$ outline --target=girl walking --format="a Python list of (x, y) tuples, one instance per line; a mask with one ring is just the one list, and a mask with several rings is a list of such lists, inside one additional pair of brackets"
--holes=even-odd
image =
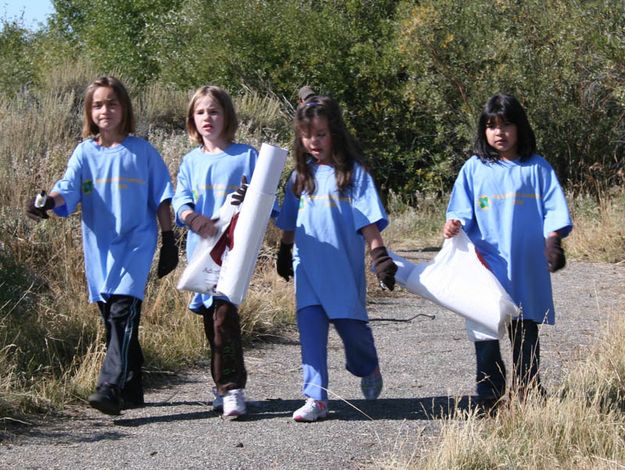
[(396, 267), (388, 255), (380, 233), (388, 224), (387, 215), (378, 196), (372, 177), (361, 164), (355, 141), (346, 129), (338, 103), (327, 97), (312, 97), (298, 108), (295, 121), (295, 169), (286, 187), (284, 202), (276, 224), (283, 230), (277, 263), (277, 271), (286, 281), (295, 274), (297, 321), (300, 337), (304, 381), (303, 390), (306, 403), (292, 415), (296, 421), (315, 421), (328, 415), (328, 386), (327, 347), (329, 324), (333, 323), (344, 344), (347, 370), (361, 378), (361, 388), (366, 399), (376, 399), (381, 392), (383, 383), (372, 332), (369, 326), (365, 303), (365, 242), (369, 247), (377, 276), (389, 289), (393, 290)]
[(144, 361), (138, 335), (142, 301), (157, 241), (157, 218), (161, 229), (161, 246), (157, 276), (162, 277), (174, 269), (178, 261), (178, 250), (172, 230), (170, 203), (173, 191), (168, 170), (157, 150), (146, 141), (131, 134), (135, 131), (135, 121), (129, 96), (121, 81), (106, 75), (94, 81), (87, 88), (84, 101), (83, 132), (84, 141), (77, 146), (69, 160), (66, 172), (61, 180), (57, 181), (45, 202), (34, 198), (27, 205), (27, 215), (34, 220), (48, 219), (47, 211), (52, 210), (59, 216), (67, 217), (81, 205), (82, 231), (86, 273), (90, 302), (97, 302), (106, 329), (106, 355), (98, 378), (96, 391), (88, 399), (91, 406), (107, 414), (118, 415), (123, 408), (142, 406), (144, 402), (141, 367)]
[[(199, 146), (184, 156), (179, 171), (173, 204), (177, 224), (188, 227), (187, 244), (187, 259), (192, 259), (195, 248), (200, 238), (206, 238), (214, 234), (216, 230), (213, 222), (230, 192), (238, 191), (233, 204), (242, 202), (246, 186), (245, 181), (250, 180), (258, 157), (257, 151), (250, 146), (233, 142), (238, 124), (233, 102), (226, 91), (214, 86), (204, 86), (197, 90), (189, 103), (186, 122), (189, 138)], [(223, 415), (234, 418), (246, 413), (244, 390), (247, 378), (244, 362), (238, 308), (225, 297), (195, 293), (189, 305), (191, 311), (203, 317), (204, 328), (211, 352), (211, 373), (215, 384), (213, 406), (214, 410), (223, 410)]]
[[(553, 169), (545, 159), (537, 154), (535, 137), (524, 110), (516, 98), (510, 95), (498, 94), (487, 101), (479, 118), (473, 156), (462, 167), (454, 185), (447, 211), (444, 236), (448, 238), (454, 236), (463, 228), (491, 271), (522, 310), (521, 316), (510, 324), (509, 334), (512, 344), (513, 386), (523, 398), (531, 386), (540, 389), (539, 370), (540, 356), (538, 330), (540, 323), (553, 324), (555, 320), (550, 274), (564, 267), (565, 257), (560, 240), (570, 233), (572, 224), (564, 194)], [(506, 382), (506, 372), (498, 340), (475, 342), (478, 403), (488, 408), (495, 404), (504, 394)]]

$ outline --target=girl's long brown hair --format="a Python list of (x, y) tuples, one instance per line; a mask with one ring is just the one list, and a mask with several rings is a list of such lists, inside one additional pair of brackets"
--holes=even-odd
[(98, 78), (89, 84), (85, 92), (82, 135), (85, 138), (97, 136), (100, 132), (98, 127), (91, 117), (93, 104), (93, 96), (97, 88), (104, 87), (111, 88), (115, 94), (122, 108), (122, 120), (120, 124), (121, 132), (126, 135), (131, 134), (135, 132), (135, 119), (131, 102), (128, 92), (120, 80), (112, 76), (103, 76)]
[(354, 167), (355, 163), (362, 163), (361, 152), (356, 141), (346, 128), (339, 105), (334, 99), (324, 96), (315, 96), (298, 107), (295, 119), (295, 132), (294, 153), (296, 174), (293, 188), (294, 194), (299, 195), (303, 192), (313, 194), (316, 189), (314, 179), (308, 164), (312, 157), (307, 152), (302, 143), (302, 135), (309, 132), (313, 119), (322, 118), (327, 120), (332, 142), (331, 162), (335, 170), (336, 184), (340, 193), (351, 187)]

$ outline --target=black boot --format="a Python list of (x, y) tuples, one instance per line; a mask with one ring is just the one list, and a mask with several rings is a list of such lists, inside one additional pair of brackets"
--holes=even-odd
[(112, 415), (119, 415), (123, 407), (123, 402), (119, 388), (110, 384), (106, 383), (97, 387), (96, 391), (88, 397), (89, 405), (105, 414)]

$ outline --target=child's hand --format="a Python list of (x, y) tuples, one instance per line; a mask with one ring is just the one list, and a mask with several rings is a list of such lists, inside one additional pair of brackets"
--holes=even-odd
[(553, 273), (561, 269), (565, 266), (566, 262), (564, 251), (561, 244), (561, 237), (556, 234), (554, 235), (550, 234), (545, 243), (545, 254), (548, 264), (549, 272)]
[(462, 225), (460, 221), (456, 219), (451, 219), (446, 221), (445, 226), (444, 224), (443, 234), (445, 238), (452, 238), (458, 234)]
[(243, 201), (245, 197), (248, 186), (247, 179), (244, 174), (241, 179), (241, 184), (237, 190), (233, 193), (231, 204), (235, 206), (240, 205)]
[(293, 262), (292, 253), (293, 243), (287, 243), (281, 242), (278, 253), (276, 264), (278, 274), (288, 282), (291, 276), (294, 276), (293, 267)]
[(55, 206), (55, 202), (54, 198), (50, 197), (46, 197), (44, 191), (40, 191), (35, 197), (28, 201), (26, 208), (26, 215), (31, 219), (37, 222), (50, 218), (46, 211), (52, 210)]
[(397, 267), (389, 255), (385, 247), (384, 246), (380, 246), (371, 250), (371, 255), (376, 275), (382, 285), (392, 291), (395, 285), (395, 278), (394, 276), (397, 271)]
[(215, 235), (216, 231), (215, 222), (219, 219), (212, 220), (205, 216), (196, 212), (186, 217), (186, 223), (192, 231), (198, 235), (203, 238), (208, 238)]
[(161, 232), (161, 246), (159, 256), (158, 267), (157, 272), (158, 278), (161, 278), (168, 274), (176, 268), (179, 259), (178, 248), (173, 231), (170, 230)]

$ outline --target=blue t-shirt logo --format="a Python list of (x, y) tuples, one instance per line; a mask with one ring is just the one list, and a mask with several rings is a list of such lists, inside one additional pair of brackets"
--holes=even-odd
[(481, 196), (483, 197), (479, 197), (479, 206), (481, 209), (485, 209), (489, 208), (489, 200), (488, 196)]

